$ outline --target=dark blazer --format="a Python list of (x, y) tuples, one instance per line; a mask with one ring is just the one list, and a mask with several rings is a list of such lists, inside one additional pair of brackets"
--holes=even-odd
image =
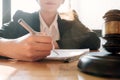
[[(76, 16), (75, 17), (74, 15), (75, 19), (76, 20), (70, 21), (63, 19), (61, 19), (59, 15), (58, 17), (58, 26), (60, 34), (60, 40), (58, 41), (57, 42), (60, 48), (63, 49), (79, 49), (88, 48), (92, 50), (95, 50), (99, 48), (100, 46), (100, 41), (96, 34), (95, 33), (91, 31), (80, 22)], [(39, 32), (40, 31), (40, 27), (39, 14), (38, 12), (31, 13), (27, 13), (22, 11), (17, 11), (13, 17), (13, 20), (8, 23), (7, 23), (3, 25), (1, 30), (0, 31), (0, 37), (11, 39), (14, 39), (22, 36), (28, 33), (28, 31), (26, 31), (22, 26), (18, 24), (18, 20), (21, 18), (27, 22), (34, 30)]]

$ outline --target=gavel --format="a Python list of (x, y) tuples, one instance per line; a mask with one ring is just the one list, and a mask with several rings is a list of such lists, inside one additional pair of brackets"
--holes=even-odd
[(105, 20), (104, 33), (103, 34), (105, 35), (102, 37), (108, 41), (102, 46), (109, 52), (114, 53), (119, 53), (120, 51), (120, 10), (119, 10), (113, 9), (115, 10), (111, 10), (106, 13), (103, 17)]
[(89, 52), (89, 53), (84, 55), (79, 58), (78, 67), (81, 71), (89, 74), (101, 76), (112, 77), (116, 77), (114, 78), (119, 77), (120, 79), (120, 10), (112, 9), (105, 13), (105, 16), (104, 14), (103, 19), (105, 19), (104, 33), (103, 31), (104, 35), (103, 38), (107, 40), (106, 41), (104, 45), (103, 43), (103, 47), (105, 50), (98, 52)]

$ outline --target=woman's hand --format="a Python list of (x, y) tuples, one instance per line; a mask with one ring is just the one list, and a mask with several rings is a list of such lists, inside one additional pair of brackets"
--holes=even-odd
[(4, 56), (20, 60), (27, 61), (34, 61), (45, 58), (45, 57), (49, 55), (51, 50), (52, 50), (53, 44), (52, 46), (52, 41), (51, 37), (42, 35), (37, 35), (39, 34), (35, 35), (28, 34), (24, 36), (13, 40), (14, 39), (10, 40), (2, 39), (0, 41), (0, 55), (3, 56)]

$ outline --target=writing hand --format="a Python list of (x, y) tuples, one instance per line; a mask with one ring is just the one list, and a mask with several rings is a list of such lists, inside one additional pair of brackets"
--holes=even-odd
[(2, 49), (2, 53), (3, 51), (2, 55), (5, 56), (12, 58), (19, 59), (17, 60), (30, 61), (34, 61), (45, 58), (45, 57), (49, 55), (51, 50), (52, 50), (52, 42), (51, 44), (52, 40), (51, 37), (42, 35), (40, 34), (41, 35), (36, 35), (28, 34), (24, 36), (13, 40), (8, 40), (6, 41), (4, 40), (1, 42), (5, 44), (1, 46), (5, 47), (3, 48)]

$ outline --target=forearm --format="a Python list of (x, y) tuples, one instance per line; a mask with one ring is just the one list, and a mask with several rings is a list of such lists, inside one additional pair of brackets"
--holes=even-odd
[(49, 55), (52, 48), (52, 44), (51, 43), (52, 39), (51, 38), (47, 36), (43, 36), (33, 35), (27, 34), (29, 35), (26, 35), (22, 37), (14, 39), (0, 39), (0, 56), (3, 56), (19, 60), (28, 61), (34, 61), (45, 58), (45, 57)]
[(2, 45), (3, 45), (0, 37), (0, 57), (2, 54)]
[[(0, 56), (3, 56), (4, 50), (3, 50), (5, 47), (4, 41), (3, 40), (5, 39), (1, 38), (0, 39)], [(7, 46), (6, 45), (6, 47), (7, 47)]]
[(13, 41), (13, 39), (8, 39), (0, 38), (0, 56), (6, 56), (5, 53), (7, 50), (8, 52), (9, 46), (13, 46), (11, 44)]

